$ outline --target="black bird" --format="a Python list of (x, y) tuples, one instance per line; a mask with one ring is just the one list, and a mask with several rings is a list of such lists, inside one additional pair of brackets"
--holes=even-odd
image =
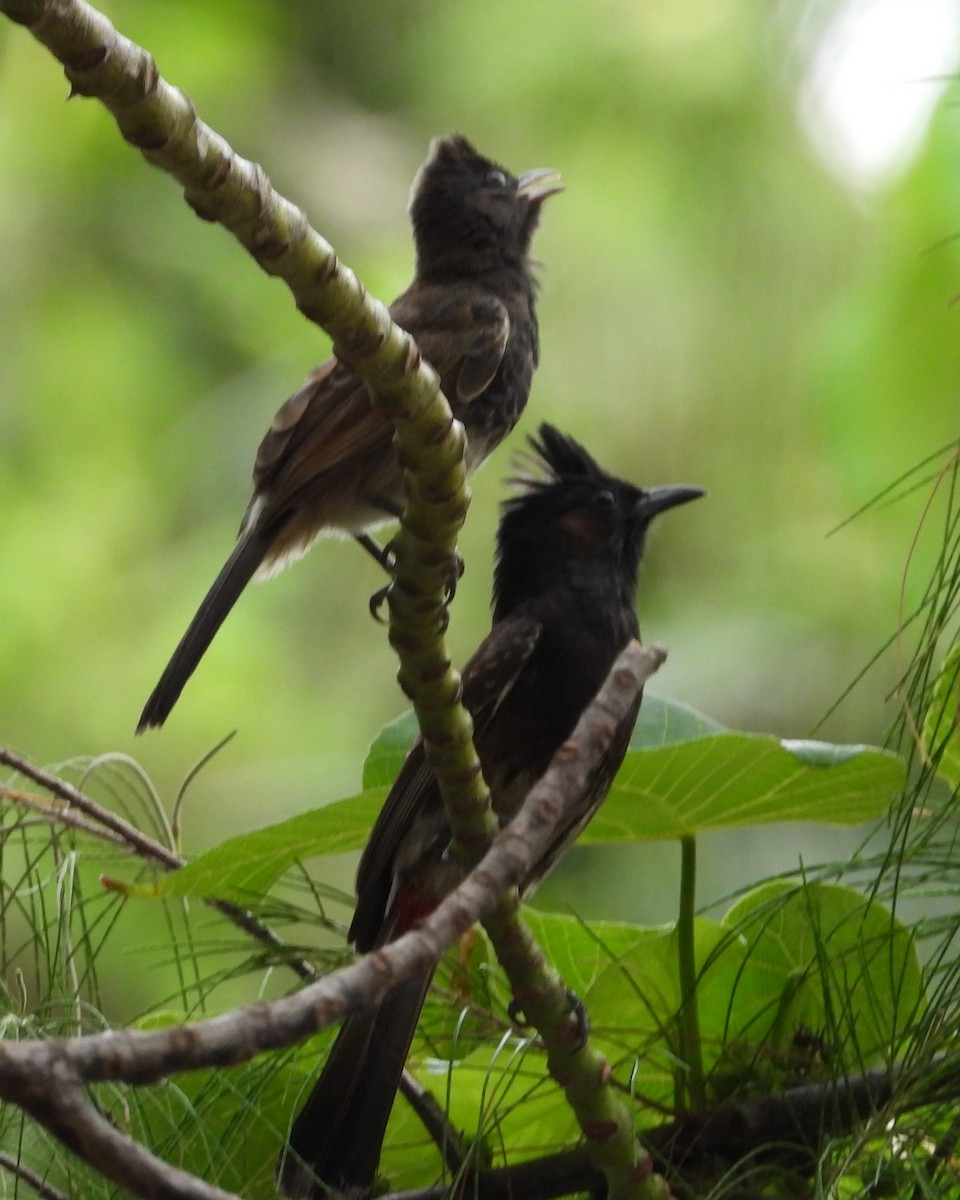
[[(454, 135), (436, 140), (412, 187), (410, 209), (416, 252), (415, 280), (390, 307), (391, 317), (412, 336), (441, 379), (442, 390), (467, 432), (466, 469), (474, 470), (514, 427), (526, 403), (539, 354), (534, 281), (529, 252), (543, 200), (561, 190), (556, 172), (540, 169), (516, 177), (478, 152), (465, 137)], [(340, 531), (355, 535), (372, 550), (366, 531), (397, 516), (403, 504), (402, 474), (393, 449), (393, 424), (371, 401), (367, 388), (337, 354), (314, 370), (307, 383), (280, 408), (258, 450), (253, 472), (254, 491), (243, 519), (237, 545), (208, 592), (144, 708), (137, 731), (163, 724), (207, 647), (247, 583), (255, 576), (266, 578), (303, 553), (323, 532)]]
[[(500, 822), (509, 821), (603, 683), (619, 653), (639, 632), (635, 608), (638, 570), (647, 529), (657, 514), (703, 495), (700, 487), (678, 486), (641, 490), (604, 472), (579, 444), (545, 424), (531, 443), (540, 477), (519, 479), (520, 493), (505, 504), (499, 527), (492, 629), (463, 671), (463, 699), (474, 720), (476, 747)], [(373, 1183), (389, 1113), (431, 977), (426, 975), (395, 987), (379, 1006), (347, 1017), (314, 1090), (295, 1120), (280, 1171), (281, 1189), (290, 1197), (362, 1196)], [(349, 935), (358, 950), (365, 952), (393, 940), (425, 917), (459, 880), (456, 867), (445, 854), (450, 836), (437, 783), (419, 739), (410, 750), (372, 831), (356, 875), (357, 905)], [(605, 797), (625, 754), (640, 700), (622, 722), (606, 758), (575, 807), (565, 814), (555, 839), (525, 884), (538, 882), (582, 830)]]

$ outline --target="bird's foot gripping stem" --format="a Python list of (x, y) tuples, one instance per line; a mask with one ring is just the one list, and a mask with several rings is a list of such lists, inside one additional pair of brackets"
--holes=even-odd
[[(383, 547), (367, 534), (357, 534), (355, 539), (378, 563), (386, 571), (393, 577), (395, 570), (395, 557), (390, 543)], [(449, 605), (455, 597), (458, 584), (464, 573), (465, 567), (464, 561), (459, 552), (455, 552), (451, 571), (445, 587), (444, 604)], [(389, 582), (372, 594), (369, 600), (369, 610), (373, 618), (382, 625), (388, 623), (382, 612), (393, 583), (392, 577)]]
[[(590, 1031), (589, 1015), (584, 1004), (570, 988), (566, 989), (568, 1004), (567, 1020), (568, 1025), (563, 1034), (563, 1041), (575, 1047), (586, 1045)], [(521, 1029), (530, 1027), (525, 1019), (521, 1002), (515, 998), (508, 1005), (508, 1015), (511, 1021)]]

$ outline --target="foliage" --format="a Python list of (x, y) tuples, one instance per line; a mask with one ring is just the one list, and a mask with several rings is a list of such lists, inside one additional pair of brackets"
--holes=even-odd
[[(698, 917), (693, 932), (702, 1065), (710, 1105), (776, 1091), (801, 1082), (824, 1081), (905, 1059), (926, 1017), (926, 987), (913, 933), (879, 900), (840, 884), (801, 878), (757, 885), (743, 894), (720, 920)], [(884, 751), (734, 734), (685, 706), (650, 696), (610, 802), (622, 815), (603, 824), (602, 843), (685, 836), (714, 824), (776, 819), (772, 802), (794, 817), (855, 821), (882, 815), (904, 783), (901, 760)], [(410, 1060), (484, 1162), (514, 1161), (564, 1145), (576, 1131), (561, 1094), (545, 1075), (542, 1051), (505, 1017), (510, 991), (483, 935), (474, 933), (442, 966)], [(180, 963), (182, 1012), (217, 1004), (225, 979), (263, 968), (256, 958), (216, 970), (217, 942), (198, 934), (191, 902), (208, 895), (237, 900), (282, 922), (310, 918), (288, 900), (295, 860), (319, 858), (311, 872), (324, 879), (325, 857), (359, 845), (412, 732), (408, 717), (385, 728), (366, 756), (364, 793), (266, 828), (228, 839), (181, 870), (148, 883), (135, 879), (95, 898), (116, 915), (119, 888), (136, 909), (157, 901), (173, 918), (164, 951)], [(588, 1007), (595, 1039), (634, 1101), (639, 1126), (654, 1127), (685, 1093), (686, 1071), (680, 1037), (680, 931), (533, 912), (528, 915), (545, 953)], [(143, 1094), (121, 1092), (133, 1133), (179, 1164), (252, 1197), (271, 1195), (273, 1159), (328, 1033), (308, 1047), (229, 1072), (199, 1072)], [(392, 1119), (383, 1166), (394, 1187), (425, 1185), (437, 1177), (437, 1156), (402, 1102)], [(81, 946), (92, 967), (79, 981), (50, 962), (36, 976), (53, 996), (97, 997), (94, 968), (104, 943), (86, 931), (95, 902), (81, 896), (66, 925), (81, 921)], [(29, 926), (25, 943), (45, 944), (43, 899), (52, 886), (40, 873), (36, 889), (15, 878), (8, 895)], [(656, 820), (656, 797), (696, 796), (672, 824)], [(174, 1020), (168, 1003), (139, 1024)], [(56, 843), (41, 841), (40, 858), (56, 856)], [(5, 1143), (18, 1123), (10, 1114)]]
[[(721, 727), (683, 706), (652, 696), (646, 698), (623, 767), (603, 806), (581, 837), (585, 843), (612, 843), (677, 838), (719, 827), (788, 820), (858, 824), (883, 815), (903, 780), (903, 766), (894, 755), (862, 746), (836, 747), (810, 742), (783, 743), (769, 736), (706, 732)], [(297, 860), (361, 848), (386, 793), (383, 786), (369, 786), (377, 780), (390, 781), (395, 775), (417, 727), (409, 714), (389, 724), (371, 747), (364, 766), (364, 792), (286, 821), (227, 840), (156, 886), (162, 895), (220, 896), (242, 902), (262, 894)]]

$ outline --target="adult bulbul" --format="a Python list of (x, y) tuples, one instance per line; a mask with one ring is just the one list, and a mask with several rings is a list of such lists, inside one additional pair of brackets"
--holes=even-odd
[[(543, 200), (561, 190), (556, 172), (540, 169), (516, 177), (478, 152), (465, 137), (455, 135), (435, 140), (412, 188), (410, 210), (416, 254), (414, 281), (390, 307), (391, 318), (414, 337), (424, 357), (438, 373), (443, 392), (467, 433), (466, 466), (473, 471), (514, 427), (526, 403), (539, 354), (534, 278), (529, 255)], [(137, 730), (163, 724), (208, 645), (247, 583), (255, 576), (266, 578), (306, 551), (320, 534), (337, 531), (360, 535), (399, 514), (403, 504), (402, 474), (392, 445), (393, 427), (344, 358), (335, 352), (278, 411), (257, 452), (253, 474), (254, 490), (243, 519), (237, 545), (204, 599), (145, 706)]]
[[(477, 750), (500, 824), (511, 819), (606, 678), (618, 654), (639, 632), (635, 608), (638, 570), (647, 529), (657, 514), (703, 495), (701, 488), (685, 486), (640, 489), (603, 471), (582, 446), (547, 424), (530, 444), (539, 473), (519, 480), (520, 492), (505, 504), (499, 525), (492, 629), (463, 670), (463, 701), (473, 717)], [(351, 1014), (345, 1021), (317, 1084), (294, 1122), (280, 1173), (281, 1188), (289, 1197), (363, 1196), (373, 1183), (388, 1117), (431, 976), (427, 974), (398, 985), (378, 1006)], [(348, 936), (360, 952), (382, 946), (417, 924), (459, 881), (457, 866), (446, 853), (451, 837), (436, 779), (419, 740), (412, 747), (376, 821), (357, 870), (357, 905)], [(626, 751), (640, 701), (638, 697), (582, 796), (562, 817), (554, 840), (523, 885), (535, 884), (579, 834), (606, 795)]]

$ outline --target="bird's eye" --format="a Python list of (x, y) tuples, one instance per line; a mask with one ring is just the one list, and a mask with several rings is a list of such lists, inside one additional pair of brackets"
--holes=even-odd
[(604, 511), (609, 511), (613, 509), (616, 502), (616, 498), (611, 490), (604, 489), (596, 494), (594, 502), (597, 508)]
[(506, 176), (502, 171), (494, 170), (487, 174), (487, 186), (494, 188), (506, 188), (508, 181)]

